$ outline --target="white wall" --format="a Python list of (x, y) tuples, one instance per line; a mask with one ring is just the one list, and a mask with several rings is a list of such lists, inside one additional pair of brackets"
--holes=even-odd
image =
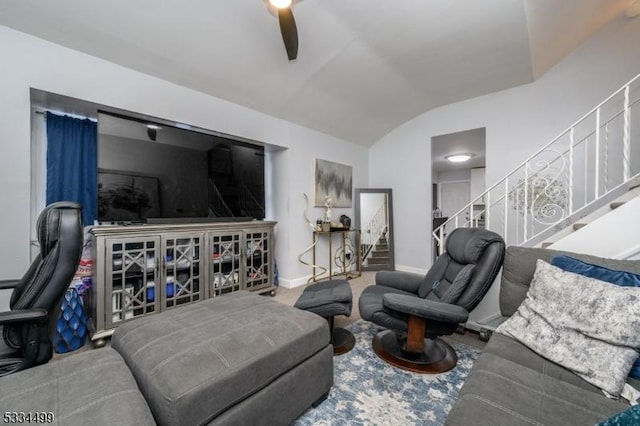
[[(437, 108), (423, 114), (392, 131), (371, 148), (369, 154), (370, 186), (392, 187), (394, 194), (396, 253), (397, 269), (426, 270), (431, 264), (430, 224), (431, 198), (430, 142), (432, 137), (474, 128), (486, 127), (486, 183), (490, 186), (600, 102), (640, 72), (640, 55), (637, 50), (640, 37), (640, 19), (631, 19), (621, 16), (610, 23), (538, 80), (530, 84)], [(482, 305), (477, 308), (480, 316), (496, 310), (497, 291), (493, 289), (486, 302), (490, 305), (484, 313)]]
[(465, 181), (469, 181), (471, 176), (471, 169), (461, 169), (463, 170), (442, 171), (437, 174), (437, 182), (448, 182)]
[[(0, 145), (3, 154), (0, 158), (0, 179), (3, 183), (0, 216), (0, 232), (6, 244), (0, 245), (0, 279), (20, 277), (28, 266), (29, 252), (29, 216), (31, 183), (30, 162), (30, 87), (114, 107), (281, 146), (288, 149), (269, 153), (276, 165), (268, 172), (268, 178), (276, 184), (270, 196), (269, 219), (278, 220), (276, 250), (281, 282), (297, 280), (311, 272), (297, 261), (297, 255), (310, 241), (310, 231), (303, 219), (303, 191), (311, 195), (313, 184), (313, 159), (320, 158), (353, 166), (353, 187), (366, 187), (368, 174), (367, 150), (362, 147), (163, 80), (0, 26)], [(334, 209), (334, 215), (346, 214), (353, 216), (352, 209)], [(310, 208), (310, 217), (321, 216), (322, 209)]]

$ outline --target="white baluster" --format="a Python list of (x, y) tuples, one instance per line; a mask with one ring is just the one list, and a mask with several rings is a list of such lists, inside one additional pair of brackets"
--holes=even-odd
[(574, 148), (574, 144), (575, 128), (572, 127), (570, 131), (569, 154), (569, 165), (568, 169), (569, 174), (568, 193), (568, 203), (569, 215), (573, 214), (573, 193), (574, 189), (573, 180), (573, 172)]
[(509, 178), (507, 177), (504, 181), (504, 186), (505, 184), (504, 191), (504, 222), (503, 237), (505, 241), (508, 241), (508, 186)]
[(629, 91), (630, 87), (627, 85), (624, 91), (624, 111), (623, 118), (624, 116), (623, 151), (623, 177), (625, 182), (630, 179), (630, 120), (629, 97)]
[(594, 181), (595, 191), (595, 200), (599, 197), (599, 164), (600, 158), (599, 160), (600, 154), (600, 131), (601, 109), (597, 107), (596, 114), (596, 119), (595, 142), (595, 168), (594, 175), (595, 183)]

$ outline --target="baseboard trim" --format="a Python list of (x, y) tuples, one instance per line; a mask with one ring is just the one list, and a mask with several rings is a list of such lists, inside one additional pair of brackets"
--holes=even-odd
[(288, 279), (280, 277), (278, 281), (280, 287), (291, 289), (302, 286), (306, 285), (311, 276), (305, 276), (307, 277), (303, 277), (292, 279)]
[[(279, 277), (279, 286), (284, 288), (291, 289), (302, 286), (306, 285), (313, 276), (310, 275), (301, 277), (289, 279), (287, 278)], [(423, 276), (426, 275), (427, 271), (426, 269), (417, 268), (403, 265), (396, 265), (396, 270), (398, 271), (411, 273), (421, 275)]]
[(399, 271), (417, 274), (420, 275), (426, 275), (427, 271), (426, 269), (412, 267), (404, 265), (396, 265), (396, 270)]
[[(306, 284), (311, 283), (312, 275), (306, 275), (306, 276), (295, 278), (285, 278), (279, 277), (278, 284), (281, 287), (290, 289), (306, 285)], [(334, 275), (333, 279), (348, 279), (344, 274), (342, 275)], [(320, 277), (316, 279), (319, 281), (323, 281), (328, 279), (327, 274), (324, 274)], [(358, 273), (354, 270), (350, 270), (349, 273)]]
[(465, 323), (464, 326), (467, 329), (479, 332), (485, 330), (493, 330), (497, 327), (494, 325), (496, 320), (502, 317), (501, 312), (499, 312), (477, 321), (472, 320)]

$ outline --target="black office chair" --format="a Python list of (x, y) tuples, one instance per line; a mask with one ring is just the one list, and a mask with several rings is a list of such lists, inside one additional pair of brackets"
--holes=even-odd
[(424, 373), (437, 373), (447, 371), (456, 365), (457, 357), (452, 347), (437, 337), (452, 334), (460, 324), (466, 322), (470, 311), (477, 306), (491, 286), (504, 261), (505, 243), (499, 235), (487, 230), (475, 228), (458, 228), (451, 232), (445, 243), (445, 253), (439, 257), (424, 278), (418, 275), (395, 271), (380, 272), (376, 274), (376, 284), (364, 289), (359, 300), (360, 313), (362, 318), (387, 328), (376, 335), (373, 342), (373, 347), (378, 356), (393, 365), (406, 370)]
[(37, 222), (37, 230), (40, 247), (40, 253), (20, 280), (0, 280), (0, 289), (13, 289), (10, 301), (10, 311), (0, 312), (0, 322), (3, 338), (0, 342), (0, 377), (47, 362), (52, 358), (51, 336), (61, 301), (76, 271), (81, 255), (83, 243), (83, 234), (80, 204), (70, 202), (58, 202), (47, 206), (40, 215)]

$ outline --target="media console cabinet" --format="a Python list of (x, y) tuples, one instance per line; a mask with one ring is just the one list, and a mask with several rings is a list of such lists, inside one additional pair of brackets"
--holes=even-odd
[(259, 293), (274, 292), (274, 272), (273, 233), (276, 222), (266, 221), (248, 221), (244, 222), (227, 222), (172, 224), (118, 225), (96, 226), (90, 229), (94, 265), (91, 288), (85, 301), (89, 318), (89, 329), (92, 341), (98, 346), (102, 345), (120, 324), (182, 305), (240, 290), (254, 291)]

